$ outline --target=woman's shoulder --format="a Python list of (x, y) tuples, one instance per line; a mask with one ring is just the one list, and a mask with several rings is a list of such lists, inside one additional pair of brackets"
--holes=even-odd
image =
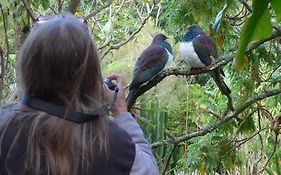
[(0, 122), (3, 122), (12, 117), (16, 115), (16, 114), (19, 110), (21, 105), (18, 101), (11, 101), (13, 102), (9, 102), (1, 106), (0, 111)]

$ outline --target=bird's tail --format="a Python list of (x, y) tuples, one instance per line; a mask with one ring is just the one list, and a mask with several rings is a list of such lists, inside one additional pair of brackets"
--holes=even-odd
[(130, 111), (132, 107), (136, 100), (136, 96), (137, 90), (139, 88), (134, 88), (130, 89), (129, 93), (126, 99), (127, 105), (128, 110)]
[(214, 80), (216, 84), (222, 93), (222, 94), (227, 95), (231, 94), (231, 91), (223, 80), (221, 74), (221, 69), (216, 69), (212, 71), (211, 70), (210, 74)]
[(220, 68), (218, 69), (216, 69), (210, 72), (211, 77), (213, 78), (216, 84), (220, 90), (222, 94), (225, 94), (223, 95), (227, 96), (228, 100), (228, 105), (229, 107), (233, 112), (234, 108), (232, 102), (231, 91), (223, 80), (221, 75), (222, 69)]

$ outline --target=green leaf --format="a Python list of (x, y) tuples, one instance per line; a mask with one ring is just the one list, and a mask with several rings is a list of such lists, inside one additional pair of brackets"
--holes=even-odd
[(279, 0), (272, 0), (271, 3), (272, 7), (274, 10), (277, 16), (277, 19), (280, 20), (281, 20), (281, 1)]
[(257, 24), (250, 41), (261, 40), (259, 39), (264, 39), (271, 36), (272, 32), (271, 22), (269, 9), (267, 8), (266, 8), (263, 14)]
[(266, 172), (270, 175), (275, 175), (271, 169), (265, 168)]
[[(269, 0), (253, 0), (253, 13), (249, 18), (244, 25), (240, 34), (240, 36), (239, 47), (237, 56), (236, 56), (234, 65), (235, 69), (239, 71), (243, 69), (245, 67), (244, 60), (244, 53), (247, 48), (249, 42), (253, 40), (254, 39), (262, 39), (266, 37), (271, 34), (271, 29), (269, 33), (269, 30), (268, 30), (271, 25), (269, 26), (270, 22), (270, 18), (268, 15), (269, 12), (267, 7), (269, 2)], [(262, 21), (262, 20), (266, 20), (267, 21)], [(265, 30), (265, 32), (262, 31)]]

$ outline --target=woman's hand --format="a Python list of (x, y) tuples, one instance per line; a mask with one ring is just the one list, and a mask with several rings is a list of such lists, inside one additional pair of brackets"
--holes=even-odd
[[(115, 103), (111, 109), (111, 112), (115, 117), (119, 115), (123, 112), (128, 112), (127, 106), (125, 93), (124, 88), (124, 84), (123, 77), (119, 74), (113, 74), (107, 77), (107, 78), (111, 80), (115, 81), (115, 83), (119, 89), (119, 90), (117, 94), (116, 102)], [(111, 91), (110, 93), (111, 99), (112, 99), (114, 95), (114, 91)], [(110, 91), (108, 88), (107, 89)]]

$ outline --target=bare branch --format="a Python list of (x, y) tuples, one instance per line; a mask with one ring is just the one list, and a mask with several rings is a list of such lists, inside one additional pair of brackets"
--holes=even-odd
[(177, 148), (179, 146), (176, 144), (174, 144), (172, 149), (167, 159), (164, 164), (164, 168), (162, 172), (160, 173), (164, 175), (165, 175), (168, 168), (168, 166), (172, 157), (172, 156)]
[(94, 16), (103, 10), (109, 7), (113, 2), (113, 0), (109, 1), (108, 3), (101, 7), (92, 12), (85, 17), (83, 18), (87, 20), (88, 19)]
[[(192, 71), (184, 69), (175, 68), (171, 68), (167, 70), (164, 71), (156, 76), (151, 80), (141, 86), (137, 89), (132, 101), (131, 100), (129, 105), (128, 103), (128, 108), (130, 111), (135, 102), (138, 97), (143, 94), (150, 89), (155, 86), (161, 81), (168, 76), (174, 75), (177, 76), (185, 76), (196, 75), (208, 72), (223, 66), (233, 60), (237, 53), (237, 50), (236, 52), (222, 56), (219, 57), (219, 61), (213, 65), (211, 66), (209, 70), (205, 69), (206, 70), (201, 70), (197, 69)], [(251, 43), (248, 47), (246, 51), (246, 53), (256, 48), (262, 44), (275, 38), (281, 35), (277, 30), (276, 32), (274, 32), (272, 36), (268, 38)]]
[(158, 26), (158, 23), (161, 11), (162, 11), (162, 6), (160, 2), (158, 5), (159, 6), (158, 9), (157, 13), (156, 18), (155, 26)]
[(49, 7), (53, 13), (57, 15), (58, 14), (53, 7), (49, 6)]
[(256, 102), (275, 95), (281, 94), (281, 89), (276, 89), (274, 90), (268, 91), (262, 94), (255, 96), (254, 96), (246, 101), (243, 105), (238, 108), (237, 108), (232, 112), (220, 120), (216, 122), (215, 123), (205, 127), (204, 128), (199, 130), (200, 131), (193, 132), (183, 136), (177, 137), (173, 139), (168, 139), (161, 141), (156, 142), (151, 145), (152, 148), (156, 148), (162, 146), (170, 144), (177, 144), (181, 142), (186, 141), (192, 138), (200, 136), (203, 136), (219, 128), (229, 121), (237, 116), (251, 105)]
[(221, 116), (213, 111), (213, 110), (208, 108), (204, 110), (206, 111), (205, 112), (214, 116), (217, 118), (221, 118)]
[[(235, 148), (237, 148), (241, 146), (243, 144), (244, 144), (253, 138), (258, 135), (263, 131), (267, 129), (269, 129), (269, 127), (264, 127), (266, 128), (263, 128), (259, 130), (255, 133), (249, 137), (241, 140), (242, 142), (235, 146)], [(228, 153), (224, 154), (227, 155), (227, 154)]]
[(57, 0), (58, 9), (57, 9), (59, 13), (62, 11), (62, 6), (64, 2), (64, 0)]
[(246, 9), (252, 13), (252, 10), (250, 6), (249, 6), (245, 0), (239, 0), (241, 4), (243, 4), (246, 8)]
[(103, 56), (102, 54), (101, 59), (103, 59), (111, 50), (120, 48), (122, 46), (128, 43), (136, 34), (140, 32), (140, 31), (144, 26), (146, 24), (152, 13), (153, 7), (152, 7), (148, 14), (144, 19), (142, 22), (141, 26), (135, 31), (125, 40), (117, 44), (109, 46), (105, 52), (103, 52)]
[[(263, 131), (267, 129), (269, 129), (269, 127), (264, 127), (266, 128), (263, 128), (259, 130), (255, 133), (249, 137), (238, 140), (235, 140), (233, 141), (237, 143), (234, 143), (238, 145), (233, 146), (233, 148), (226, 152), (223, 156), (228, 156), (230, 152), (231, 152), (237, 148), (244, 144), (255, 137), (257, 135), (258, 135)], [(241, 143), (238, 143), (239, 142)]]
[(26, 9), (28, 13), (28, 14), (31, 18), (33, 22), (36, 21), (36, 18), (32, 9), (28, 3), (27, 0), (22, 0), (22, 2), (23, 2)]
[(112, 37), (113, 28), (113, 24), (116, 16), (120, 11), (124, 5), (125, 4), (125, 0), (122, 0), (121, 4), (120, 5), (113, 16), (111, 13), (112, 13), (111, 10), (112, 10), (110, 7), (110, 29), (107, 35), (106, 36), (106, 41), (100, 46), (98, 46), (98, 48), (99, 50), (104, 48), (109, 45)]
[(275, 141), (274, 148), (271, 154), (265, 164), (262, 169), (258, 174), (260, 174), (264, 171), (267, 166), (269, 162), (272, 158), (275, 152), (276, 152), (278, 141), (278, 136), (276, 133), (275, 137)]
[(4, 52), (2, 48), (0, 46), (0, 105), (2, 105), (3, 99), (3, 93), (4, 85), (5, 69), (6, 69), (5, 66), (5, 60), (4, 55), (3, 51)]

